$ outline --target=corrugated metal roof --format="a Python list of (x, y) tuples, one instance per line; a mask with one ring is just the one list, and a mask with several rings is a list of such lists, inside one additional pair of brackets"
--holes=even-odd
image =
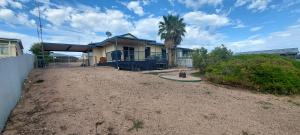
[(109, 38), (101, 42), (99, 42), (88, 44), (91, 45), (99, 47), (103, 46), (107, 43), (110, 42), (114, 43), (115, 41), (116, 40), (121, 39), (130, 40), (141, 41), (146, 42), (151, 45), (165, 45), (161, 43), (158, 43), (155, 41), (154, 40), (140, 39), (130, 33), (125, 34), (121, 35), (120, 35)]
[(74, 52), (86, 52), (90, 51), (92, 46), (88, 45), (84, 45), (72, 44), (54, 43), (48, 43), (44, 42), (42, 43), (45, 51), (59, 51)]
[(257, 51), (241, 52), (235, 54), (298, 54), (299, 52), (298, 48), (287, 48), (283, 49), (279, 49), (267, 50)]

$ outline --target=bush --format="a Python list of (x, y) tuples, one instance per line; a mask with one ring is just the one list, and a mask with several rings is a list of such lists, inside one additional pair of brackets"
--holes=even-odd
[(200, 71), (201, 74), (203, 74), (208, 63), (208, 58), (207, 49), (206, 49), (202, 47), (200, 49), (196, 49), (192, 55), (193, 63), (194, 67), (197, 67)]
[[(42, 61), (43, 57), (42, 49), (42, 45), (39, 43), (34, 43), (31, 47), (29, 51), (31, 51), (33, 55), (34, 54), (36, 57), (36, 58)], [(44, 51), (45, 64), (46, 63), (48, 63), (53, 62), (53, 58), (50, 56), (50, 52), (48, 51)]]
[(223, 45), (219, 46), (221, 47), (217, 47), (214, 49), (209, 53), (207, 53), (207, 49), (206, 49), (202, 47), (200, 49), (196, 49), (192, 55), (193, 63), (194, 67), (199, 69), (201, 74), (204, 74), (207, 66), (208, 65), (214, 64), (220, 61), (226, 60), (230, 58), (231, 57), (233, 53)]
[(251, 88), (261, 92), (276, 94), (291, 95), (300, 93), (300, 62), (287, 58), (281, 56), (261, 54), (262, 55), (244, 55), (234, 56), (228, 60), (219, 62), (215, 64), (208, 66), (205, 75), (207, 79), (213, 82), (230, 85), (236, 85)]
[(223, 45), (220, 46), (215, 48), (209, 53), (209, 57), (208, 58), (209, 64), (212, 64), (217, 63), (217, 62), (226, 60), (232, 57), (233, 54), (231, 50), (228, 49)]

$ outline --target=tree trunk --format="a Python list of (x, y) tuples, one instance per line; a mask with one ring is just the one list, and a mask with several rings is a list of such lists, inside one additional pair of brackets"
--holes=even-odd
[(170, 59), (171, 63), (171, 66), (174, 67), (175, 67), (175, 48), (171, 48), (171, 61)]
[(175, 65), (175, 48), (172, 46), (174, 46), (174, 42), (170, 40), (166, 41), (165, 42), (165, 47), (167, 48), (168, 52), (168, 66), (170, 67), (174, 67)]
[(169, 67), (173, 67), (172, 58), (172, 52), (171, 48), (167, 48), (168, 50), (168, 65)]

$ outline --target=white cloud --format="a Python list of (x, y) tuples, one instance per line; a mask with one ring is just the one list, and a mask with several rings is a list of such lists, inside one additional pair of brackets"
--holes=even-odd
[(204, 30), (199, 27), (195, 26), (187, 26), (186, 28), (186, 32), (187, 32), (185, 37), (184, 37), (182, 45), (187, 46), (185, 47), (198, 46), (205, 44), (207, 45), (207, 44), (211, 45), (216, 43), (222, 40), (223, 38), (224, 37), (220, 34), (216, 33), (212, 33), (208, 31)]
[(236, 7), (245, 5), (248, 1), (249, 3), (249, 0), (236, 0), (235, 7), (236, 5)]
[(5, 7), (7, 5), (7, 1), (5, 0), (0, 0), (0, 7)]
[(13, 16), (15, 16), (13, 11), (9, 9), (0, 9), (0, 19), (2, 19), (6, 21), (11, 20), (15, 17)]
[(183, 3), (185, 6), (193, 9), (196, 10), (200, 8), (205, 5), (212, 5), (214, 6), (221, 5), (223, 0), (178, 0), (178, 2)]
[(152, 2), (158, 2), (155, 0), (142, 0), (143, 5), (148, 5)]
[(110, 31), (114, 33), (124, 33), (129, 31), (132, 26), (132, 25), (127, 19), (125, 15), (121, 12), (117, 10), (107, 10), (103, 12), (92, 12), (90, 11), (86, 12), (82, 12), (76, 13), (71, 15), (71, 26), (78, 29), (84, 29), (96, 32), (101, 32)]
[(281, 11), (284, 10), (291, 9), (291, 11), (292, 13), (294, 9), (295, 10), (297, 11), (297, 5), (299, 8), (300, 0), (283, 0), (283, 1), (277, 4), (274, 4), (270, 6), (273, 10)]
[(150, 39), (152, 40), (157, 39), (158, 35), (157, 37), (159, 22), (163, 19), (160, 17), (149, 17), (147, 18), (141, 19), (135, 22), (134, 23), (134, 30), (131, 31), (131, 33), (141, 38)]
[(175, 6), (175, 0), (168, 0), (168, 2), (169, 2), (171, 6)]
[[(88, 35), (90, 35), (85, 37), (94, 36), (90, 33), (110, 31), (115, 35), (121, 34), (129, 32), (141, 38), (156, 40), (160, 41), (160, 40), (157, 34), (158, 30), (158, 23), (162, 20), (161, 17), (150, 16), (134, 21), (130, 21), (128, 16), (118, 10), (113, 10), (109, 9), (103, 10), (93, 8), (88, 6), (83, 9), (89, 9), (87, 10), (78, 9), (73, 7), (67, 7), (54, 5), (50, 6), (45, 5), (40, 8), (44, 11), (42, 13), (42, 17), (52, 23), (50, 24), (44, 24), (45, 28), (44, 32), (52, 37), (50, 38), (45, 38), (49, 40), (67, 42), (63, 39), (74, 39), (68, 42), (71, 42), (79, 38), (86, 39), (81, 37), (81, 35), (76, 35), (73, 33), (57, 34), (62, 32), (53, 32), (62, 29), (70, 29), (82, 31)], [(185, 22), (187, 22), (187, 32), (182, 44), (191, 47), (191, 45), (196, 46), (202, 44), (213, 44), (223, 38), (223, 35), (218, 33), (212, 32), (217, 28), (225, 26), (230, 24), (230, 20), (225, 15), (209, 14), (199, 11), (189, 12), (184, 15)], [(103, 39), (98, 38), (91, 41), (100, 41)], [(31, 12), (36, 15), (37, 15), (36, 9)], [(69, 35), (73, 38), (69, 38), (65, 35)], [(208, 26), (211, 29), (207, 29)]]
[(300, 24), (296, 24), (287, 28), (283, 31), (274, 32), (265, 37), (261, 37), (249, 38), (244, 40), (233, 42), (231, 42), (227, 43), (229, 48), (235, 51), (236, 52), (253, 51), (260, 50), (275, 49), (288, 48), (297, 47), (295, 48), (300, 48), (300, 44), (299, 46), (300, 40), (299, 36), (300, 34)]
[[(199, 47), (204, 44), (207, 45), (212, 45), (220, 42), (224, 37), (222, 34), (213, 32), (208, 30), (204, 30), (206, 29), (201, 26), (207, 25), (206, 26), (210, 25), (214, 27), (218, 26), (219, 27), (226, 25), (227, 24), (221, 23), (220, 23), (217, 18), (217, 22), (214, 22), (210, 19), (206, 20), (206, 19), (200, 21), (201, 23), (202, 24), (194, 23), (198, 21), (194, 20), (190, 20), (191, 22), (187, 24), (185, 37), (183, 37), (183, 42), (181, 43), (181, 47), (190, 47), (188, 48), (195, 47)], [(158, 29), (159, 21), (163, 21), (161, 17), (148, 17), (134, 22), (134, 26), (135, 26), (131, 32), (133, 34), (141, 38), (151, 39), (152, 40), (156, 39), (157, 41), (162, 42), (157, 34), (158, 33)], [(188, 18), (183, 18), (186, 19), (190, 19)]]
[(203, 27), (208, 27), (206, 26), (212, 27), (214, 28), (228, 25), (230, 23), (230, 19), (225, 16), (221, 15), (213, 14), (207, 14), (203, 12), (199, 11), (193, 11), (195, 12), (190, 12), (184, 15), (183, 17), (186, 23), (193, 25), (195, 25)]
[(258, 27), (254, 27), (250, 29), (251, 32), (255, 32), (260, 30), (264, 27), (260, 26), (256, 26)]
[(138, 1), (132, 1), (127, 4), (127, 8), (132, 11), (136, 14), (140, 16), (143, 16), (144, 15), (144, 11), (142, 6), (140, 6), (140, 2)]
[(17, 8), (22, 9), (23, 7), (21, 3), (17, 1), (13, 0), (0, 0), (0, 7), (5, 7), (9, 5), (10, 6), (14, 8)]
[(35, 21), (31, 19), (31, 20), (29, 19), (27, 14), (21, 13), (17, 14), (13, 12), (13, 11), (9, 9), (3, 8), (4, 9), (0, 9), (0, 20), (3, 20), (5, 23), (10, 24), (14, 24), (23, 25), (27, 26), (32, 27), (35, 25)]
[[(56, 25), (60, 26), (61, 25), (66, 21), (69, 21), (71, 18), (71, 14), (74, 9), (70, 7), (63, 7), (55, 8), (51, 8), (44, 6), (40, 8), (41, 10), (41, 17), (47, 20), (53, 24)], [(31, 11), (31, 13), (38, 17), (38, 8), (36, 8)]]
[(252, 0), (251, 4), (248, 6), (248, 10), (249, 9), (257, 11), (262, 11), (266, 9), (270, 1), (271, 3), (271, 0)]
[[(125, 14), (118, 10), (115, 10), (107, 9), (103, 11), (100, 11), (100, 9), (93, 9), (88, 7), (84, 8), (87, 10), (82, 10), (71, 7), (63, 7), (65, 6), (53, 7), (51, 8), (46, 5), (45, 5), (41, 7), (42, 13), (41, 17), (51, 23), (53, 27), (57, 27), (58, 28), (64, 26), (72, 27), (73, 28), (78, 29), (82, 29), (86, 31), (97, 32), (101, 32), (110, 31), (114, 33), (124, 33), (129, 31), (132, 27), (132, 23), (127, 20), (128, 18)], [(31, 13), (37, 16), (38, 15), (36, 7), (35, 9), (31, 11)], [(49, 24), (45, 24), (43, 25), (47, 25)]]
[(267, 9), (271, 1), (272, 0), (237, 0), (235, 4), (236, 7), (247, 5), (247, 9), (254, 11), (254, 12), (259, 11), (263, 11)]
[(245, 26), (241, 20), (236, 20), (234, 24), (236, 26), (232, 27), (237, 29), (240, 28), (245, 28), (246, 26), (246, 24)]
[(92, 42), (97, 42), (102, 41), (107, 37), (105, 36), (100, 36), (93, 32), (87, 32), (82, 30), (80, 31), (67, 28), (59, 29), (45, 28), (44, 31), (45, 35), (44, 36), (44, 41), (47, 42), (52, 42), (77, 44), (81, 44), (85, 45)]

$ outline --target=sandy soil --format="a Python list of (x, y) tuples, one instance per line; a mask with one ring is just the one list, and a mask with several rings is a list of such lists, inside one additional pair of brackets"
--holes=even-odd
[(4, 135), (26, 134), (31, 135), (49, 134), (74, 135), (99, 134), (118, 135), (160, 135), (164, 134), (169, 135), (197, 135), (201, 134), (218, 135), (257, 135), (261, 134), (266, 135), (283, 135), (287, 134), (292, 135), (300, 134), (300, 97), (280, 97), (256, 93), (236, 88), (227, 88), (214, 85), (204, 82), (196, 83), (171, 81), (160, 78), (156, 75), (144, 74), (138, 72), (120, 71), (110, 68), (99, 67), (95, 68), (57, 68), (43, 70), (39, 69), (34, 70), (27, 81), (22, 99), (12, 113), (7, 125)]

